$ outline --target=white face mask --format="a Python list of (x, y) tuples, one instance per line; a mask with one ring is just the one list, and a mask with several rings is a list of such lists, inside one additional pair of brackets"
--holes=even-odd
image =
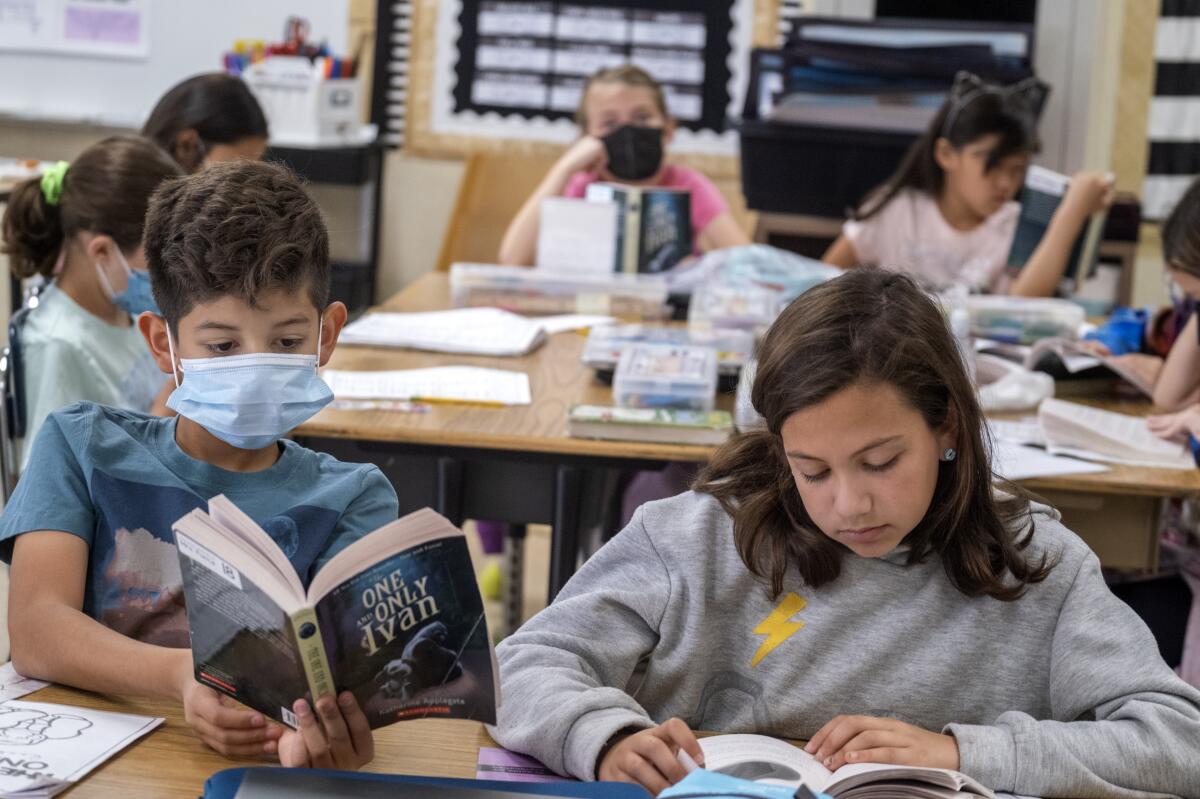
[[(291, 354), (261, 353), (180, 360), (180, 370), (187, 378), (181, 382), (178, 373), (174, 374), (177, 388), (167, 401), (167, 406), (200, 425), (218, 438), (235, 447), (252, 450), (269, 446), (318, 412), (333, 399), (333, 393), (317, 373), (320, 348), (321, 317), (318, 324), (317, 354)], [(175, 353), (169, 326), (167, 332), (174, 373)]]

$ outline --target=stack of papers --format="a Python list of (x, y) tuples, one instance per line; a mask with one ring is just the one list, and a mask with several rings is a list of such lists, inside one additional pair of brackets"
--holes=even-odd
[(50, 797), (62, 792), (119, 751), (163, 723), (164, 719), (99, 711), (87, 708), (19, 701), (9, 701), (0, 706), (0, 750), (3, 754), (4, 765), (0, 770), (0, 797)]
[(1052, 455), (1041, 449), (1004, 440), (997, 440), (992, 455), (992, 470), (997, 476), (1010, 481), (1073, 474), (1097, 473), (1111, 471), (1105, 466), (1073, 458)]
[(612, 322), (612, 317), (583, 315), (554, 316), (537, 319), (529, 319), (497, 308), (467, 308), (446, 311), (419, 313), (371, 313), (345, 327), (339, 339), (341, 343), (388, 347), (402, 347), (429, 351), (492, 356), (518, 356), (528, 354), (541, 344), (547, 334)]
[(528, 375), (522, 372), (463, 366), (447, 366), (423, 369), (384, 371), (323, 370), (322, 376), (337, 398), (405, 400), (478, 404), (493, 406), (527, 405), (532, 403)]

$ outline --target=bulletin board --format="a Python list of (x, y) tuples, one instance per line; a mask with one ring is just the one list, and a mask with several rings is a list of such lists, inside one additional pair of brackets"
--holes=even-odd
[(579, 135), (573, 118), (585, 78), (598, 69), (630, 61), (643, 67), (663, 84), (669, 108), (679, 125), (671, 151), (718, 172), (727, 172), (737, 152), (736, 133), (728, 128), (727, 119), (740, 111), (752, 46), (776, 45), (779, 0), (445, 0), (420, 0), (414, 7), (407, 144), (418, 155), (454, 157), (495, 149), (556, 152)]

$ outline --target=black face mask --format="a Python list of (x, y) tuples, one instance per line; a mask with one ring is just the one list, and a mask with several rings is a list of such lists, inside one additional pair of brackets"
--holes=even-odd
[(625, 125), (602, 138), (608, 157), (607, 170), (621, 180), (638, 181), (648, 179), (660, 169), (663, 159), (663, 129), (631, 125)]

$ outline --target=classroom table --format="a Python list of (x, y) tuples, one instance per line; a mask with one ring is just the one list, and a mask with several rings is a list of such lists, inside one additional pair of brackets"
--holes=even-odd
[[(65, 795), (71, 799), (95, 797), (130, 799), (195, 799), (202, 794), (205, 779), (219, 770), (241, 766), (270, 765), (272, 761), (225, 758), (204, 745), (185, 722), (179, 702), (102, 696), (61, 686), (50, 686), (27, 696), (22, 700), (64, 704), (108, 711), (163, 717), (167, 722), (104, 763)], [(482, 723), (439, 719), (403, 722), (375, 731), (376, 756), (363, 771), (465, 778), (474, 778), (480, 746), (495, 746)]]
[[(567, 436), (567, 411), (575, 403), (612, 404), (612, 392), (579, 361), (587, 336), (573, 331), (550, 336), (544, 344), (528, 356), (507, 358), (462, 356), (408, 350), (339, 345), (327, 367), (335, 369), (370, 370), (410, 369), (456, 364), (524, 371), (529, 375), (533, 404), (508, 408), (432, 405), (425, 413), (326, 409), (294, 431), (297, 439), (317, 450), (329, 452), (344, 460), (377, 463), (394, 483), (404, 512), (429, 505), (458, 525), (466, 518), (489, 519), (521, 525), (544, 522), (552, 527), (548, 599), (552, 599), (574, 571), (582, 517), (600, 518), (609, 510), (605, 502), (621, 470), (657, 470), (672, 462), (705, 462), (713, 451), (711, 447), (581, 439)], [(446, 273), (427, 274), (376, 310), (414, 312), (449, 308), (449, 285)], [(716, 407), (732, 412), (733, 396), (720, 396)]]
[[(671, 462), (706, 462), (714, 447), (577, 439), (566, 435), (567, 410), (574, 403), (611, 404), (612, 391), (579, 361), (586, 337), (578, 333), (559, 333), (530, 355), (516, 358), (470, 357), (394, 349), (339, 345), (329, 368), (371, 370), (421, 368), (452, 363), (520, 370), (529, 373), (533, 404), (503, 409), (440, 405), (423, 414), (376, 410), (325, 410), (295, 431), (305, 443), (350, 461), (377, 462), (394, 482), (404, 511), (430, 505), (457, 524), (465, 518), (494, 519), (519, 524), (548, 523), (553, 527), (548, 601), (552, 599), (573, 572), (579, 543), (581, 512), (602, 483), (620, 470), (659, 469)], [(1021, 485), (1049, 499), (1064, 511), (1064, 520), (1096, 550), (1107, 567), (1143, 570), (1153, 568), (1158, 558), (1156, 525), (1163, 498), (1200, 494), (1200, 472), (1112, 465), (1110, 472), (1026, 480)], [(449, 308), (449, 282), (444, 272), (425, 275), (381, 306), (379, 310), (414, 312)], [(1123, 413), (1148, 413), (1148, 403), (1105, 397), (1077, 400)], [(717, 407), (731, 411), (733, 396), (721, 395)]]

